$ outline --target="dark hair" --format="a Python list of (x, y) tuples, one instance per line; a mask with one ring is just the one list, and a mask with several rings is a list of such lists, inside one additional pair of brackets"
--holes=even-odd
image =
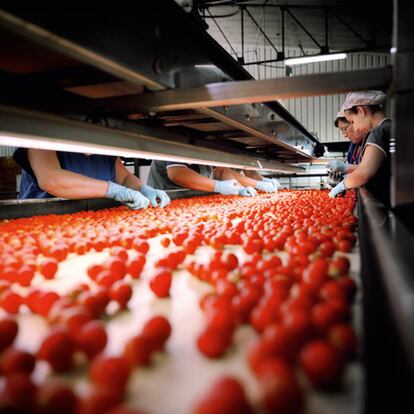
[(340, 121), (345, 123), (349, 123), (345, 117), (339, 117), (337, 118), (336, 118), (334, 123), (335, 127), (339, 128), (338, 127), (338, 124)]
[(384, 110), (384, 106), (382, 105), (358, 105), (344, 111), (349, 112), (355, 114), (357, 113), (357, 108), (360, 106), (362, 106), (369, 109), (370, 113), (373, 114), (379, 112), (383, 112)]

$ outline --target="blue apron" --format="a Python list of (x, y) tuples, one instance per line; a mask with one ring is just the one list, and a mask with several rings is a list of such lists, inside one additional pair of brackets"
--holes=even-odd
[[(58, 151), (56, 152), (61, 168), (73, 172), (81, 174), (88, 177), (108, 181), (115, 181), (115, 164), (117, 157), (104, 155), (92, 155), (88, 156), (82, 153), (62, 152)], [(20, 199), (33, 198), (52, 198), (54, 196), (42, 190), (39, 186), (37, 180), (28, 160), (27, 149), (20, 148), (15, 151), (14, 156), (15, 161), (22, 167), (22, 173), (19, 197)]]

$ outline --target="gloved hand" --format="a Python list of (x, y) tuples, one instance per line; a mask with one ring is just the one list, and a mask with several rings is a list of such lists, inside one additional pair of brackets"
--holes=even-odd
[(144, 196), (148, 198), (150, 202), (153, 207), (158, 207), (157, 199), (161, 200), (159, 201), (159, 207), (163, 208), (164, 207), (170, 203), (170, 199), (166, 192), (161, 190), (155, 189), (147, 185), (143, 185), (140, 189), (140, 191)]
[(280, 185), (279, 181), (275, 178), (268, 178), (264, 177), (262, 180), (262, 181), (274, 183), (272, 184), (274, 185), (276, 190), (280, 187)]
[(277, 187), (272, 183), (274, 182), (266, 181), (261, 180), (263, 181), (258, 181), (255, 187), (257, 190), (269, 193), (278, 191), (277, 190)]
[(237, 180), (216, 180), (215, 182), (215, 186), (214, 191), (220, 193), (224, 195), (237, 195), (241, 187), (240, 186)]
[(349, 168), (349, 164), (338, 160), (333, 160), (326, 165), (326, 169), (329, 171), (333, 172), (337, 172), (343, 174), (347, 173), (347, 172)]
[(328, 183), (332, 188), (336, 186), (343, 178), (343, 174), (342, 174), (338, 172), (334, 172), (330, 171), (328, 174)]
[(106, 195), (107, 198), (115, 199), (117, 201), (128, 206), (130, 208), (135, 210), (144, 208), (147, 208), (149, 204), (149, 200), (144, 195), (139, 192), (121, 185), (119, 185), (111, 181), (108, 181), (109, 185)]
[(334, 198), (341, 193), (347, 190), (344, 183), (344, 180), (343, 180), (340, 182), (330, 191), (329, 196), (330, 198)]
[(238, 194), (241, 196), (256, 196), (257, 194), (256, 190), (253, 187), (249, 186), (247, 187), (245, 187), (239, 188)]

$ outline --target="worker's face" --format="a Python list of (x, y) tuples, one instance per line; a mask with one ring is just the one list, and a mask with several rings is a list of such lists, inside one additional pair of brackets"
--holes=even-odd
[(356, 113), (348, 111), (345, 111), (346, 118), (348, 122), (352, 125), (354, 131), (358, 133), (362, 133), (366, 134), (372, 127), (371, 118), (369, 111), (363, 106), (358, 106)]
[(348, 121), (345, 122), (341, 120), (339, 120), (338, 123), (338, 127), (340, 130), (343, 136), (349, 139), (348, 131), (351, 125)]
[(347, 138), (354, 144), (359, 144), (363, 139), (365, 135), (365, 133), (363, 132), (359, 132), (355, 131), (352, 124), (346, 121), (346, 122), (339, 120), (338, 123), (338, 127), (341, 131), (343, 135)]
[(354, 144), (358, 144), (361, 143), (364, 138), (366, 134), (365, 132), (361, 132), (355, 131), (355, 130), (352, 124), (349, 124), (349, 127), (347, 131), (348, 137), (350, 141)]

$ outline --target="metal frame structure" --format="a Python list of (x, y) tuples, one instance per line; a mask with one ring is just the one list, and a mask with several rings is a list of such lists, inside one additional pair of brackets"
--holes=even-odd
[[(259, 65), (284, 61), (286, 57), (285, 39), (287, 34), (286, 21), (287, 15), (297, 25), (316, 46), (321, 51), (317, 54), (305, 56), (316, 56), (319, 54), (327, 55), (331, 54), (331, 50), (328, 39), (329, 16), (331, 16), (340, 22), (348, 31), (365, 44), (365, 47), (341, 50), (335, 50), (335, 53), (351, 53), (389, 50), (391, 44), (377, 45), (375, 39), (375, 32), (372, 39), (366, 39), (359, 33), (336, 12), (339, 10), (346, 10), (346, 7), (337, 6), (313, 5), (292, 5), (270, 4), (266, 2), (262, 4), (250, 3), (243, 1), (214, 2), (204, 1), (199, 1), (194, 3), (194, 12), (199, 12), (205, 21), (212, 17), (215, 24), (229, 45), (230, 43), (224, 32), (212, 14), (210, 10), (219, 7), (228, 6), (237, 7), (240, 14), (241, 36), (241, 57), (231, 48), (237, 59), (243, 66), (254, 65)], [(268, 59), (246, 62), (244, 58), (245, 43), (244, 34), (244, 15), (246, 14), (267, 42), (275, 51), (277, 55), (277, 59)], [(276, 47), (260, 24), (256, 20), (248, 8), (279, 9), (281, 13), (281, 32), (282, 36), (281, 47), (281, 51)], [(294, 10), (305, 9), (320, 10), (324, 15), (324, 44), (321, 44), (294, 13)], [(233, 13), (228, 16), (229, 18), (235, 14)]]
[(393, 127), (393, 139), (391, 153), (391, 157), (393, 173), (392, 177), (391, 196), (392, 206), (403, 213), (408, 211), (410, 217), (414, 206), (414, 193), (412, 189), (414, 174), (414, 148), (412, 134), (414, 127), (414, 118), (411, 114), (414, 100), (414, 80), (413, 76), (414, 58), (414, 30), (409, 19), (403, 17), (411, 13), (410, 4), (405, 1), (395, 1), (393, 51), (393, 90), (393, 107), (392, 111)]
[(400, 219), (393, 213), (388, 211), (365, 190), (359, 190), (359, 234), (361, 257), (361, 273), (364, 301), (364, 359), (366, 376), (365, 381), (365, 413), (392, 412), (411, 412), (414, 406), (414, 272), (414, 264), (412, 256), (414, 249), (412, 233)]
[[(174, 1), (156, 0), (142, 7), (140, 15), (141, 21), (120, 11), (102, 7), (98, 11), (85, 8), (67, 7), (62, 20), (62, 9), (56, 6), (40, 7), (24, 7), (18, 2), (3, 3), (0, 12), (0, 31), (24, 47), (33, 46), (33, 54), (39, 50), (53, 61), (68, 60), (68, 64), (60, 70), (22, 76), (0, 73), (0, 84), (3, 92), (0, 103), (7, 106), (26, 108), (39, 112), (77, 119), (121, 119), (123, 128), (128, 132), (134, 123), (147, 128), (147, 134), (157, 136), (173, 132), (183, 137), (189, 145), (193, 145), (193, 159), (200, 157), (200, 147), (208, 149), (220, 146), (221, 150), (252, 158), (250, 162), (260, 166), (269, 161), (279, 170), (286, 164), (286, 171), (291, 170), (290, 163), (309, 161), (321, 153), (321, 145), (291, 114), (275, 101), (258, 106), (248, 104), (207, 108), (191, 108), (187, 111), (139, 111), (139, 102), (145, 94), (140, 92), (200, 86), (212, 81), (232, 81), (253, 79), (219, 45), (212, 40), (194, 16), (186, 13)], [(136, 105), (122, 111), (112, 107), (122, 95), (136, 94)], [(199, 64), (215, 65), (216, 69), (207, 71), (195, 68)], [(176, 138), (169, 141), (170, 147), (175, 145)], [(160, 17), (159, 9), (164, 9), (165, 15)], [(232, 164), (232, 158), (228, 156), (228, 164)], [(91, 21), (95, 29), (91, 33)]]

